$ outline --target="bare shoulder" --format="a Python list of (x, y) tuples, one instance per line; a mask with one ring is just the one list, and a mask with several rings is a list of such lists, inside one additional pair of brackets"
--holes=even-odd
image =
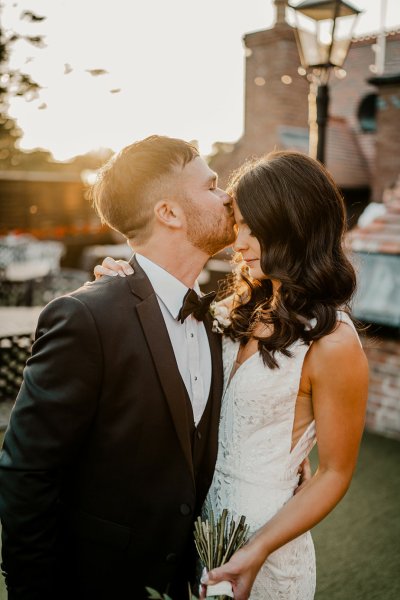
[(314, 341), (310, 350), (308, 358), (308, 368), (316, 375), (323, 371), (326, 377), (327, 372), (335, 373), (339, 378), (341, 374), (348, 374), (352, 372), (363, 377), (368, 377), (368, 364), (364, 351), (354, 330), (348, 323), (340, 321), (332, 332), (318, 340)]
[(362, 350), (358, 337), (350, 324), (344, 321), (338, 321), (334, 330), (320, 339), (314, 342), (314, 345), (321, 349), (321, 351), (330, 352), (334, 352), (340, 349), (344, 351), (351, 348)]

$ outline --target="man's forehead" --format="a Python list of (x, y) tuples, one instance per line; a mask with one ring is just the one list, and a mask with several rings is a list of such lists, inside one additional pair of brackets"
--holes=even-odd
[(203, 158), (197, 155), (193, 160), (186, 164), (182, 171), (182, 175), (185, 177), (186, 176), (191, 179), (201, 179), (205, 181), (217, 179), (217, 174), (211, 169)]

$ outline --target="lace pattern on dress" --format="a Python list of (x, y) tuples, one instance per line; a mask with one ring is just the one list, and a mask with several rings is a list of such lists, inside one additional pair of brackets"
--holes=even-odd
[[(245, 515), (252, 534), (274, 516), (285, 503), (291, 498), (298, 483), (298, 468), (316, 442), (315, 421), (311, 422), (292, 450), (292, 436), (296, 403), (304, 359), (309, 347), (300, 340), (291, 345), (292, 357), (276, 354), (279, 365), (279, 369), (270, 369), (264, 365), (259, 353), (250, 356), (230, 377), (237, 355), (239, 344), (228, 338), (223, 338), (224, 392), (221, 410), (218, 457), (213, 481), (204, 506), (204, 514), (212, 508), (217, 517), (226, 507), (235, 518)], [(279, 549), (270, 555), (257, 576), (251, 595), (251, 600), (313, 600), (315, 591), (315, 556), (311, 534), (307, 532)], [(338, 313), (338, 320), (353, 324), (345, 313)]]

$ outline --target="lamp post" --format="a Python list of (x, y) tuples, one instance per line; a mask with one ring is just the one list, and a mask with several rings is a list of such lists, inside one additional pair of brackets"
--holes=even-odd
[(302, 66), (311, 73), (314, 81), (317, 85), (316, 104), (317, 141), (316, 148), (316, 157), (320, 162), (325, 163), (325, 143), (329, 104), (329, 89), (328, 84), (330, 72), (333, 67), (342, 68), (348, 53), (355, 24), (360, 11), (349, 3), (342, 0), (304, 0), (295, 6), (290, 5), (294, 12), (296, 24), (295, 31), (300, 58)]

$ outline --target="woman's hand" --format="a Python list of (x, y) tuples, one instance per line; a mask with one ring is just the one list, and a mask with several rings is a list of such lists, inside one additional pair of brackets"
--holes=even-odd
[(311, 481), (312, 477), (312, 473), (310, 461), (308, 457), (299, 465), (298, 473), (300, 476), (298, 487), (295, 489), (294, 494), (296, 494), (301, 490)]
[(261, 552), (256, 543), (250, 541), (247, 545), (234, 554), (228, 562), (219, 568), (215, 568), (209, 572), (204, 574), (201, 579), (202, 589), (200, 598), (206, 598), (206, 586), (215, 584), (225, 580), (231, 582), (235, 600), (248, 600), (256, 577), (267, 556)]
[(117, 261), (110, 257), (106, 257), (103, 261), (101, 265), (96, 265), (94, 268), (94, 273), (96, 280), (100, 279), (103, 275), (114, 276), (118, 276), (125, 277), (126, 275), (130, 275), (134, 273), (134, 270), (128, 262), (124, 260), (117, 260)]

